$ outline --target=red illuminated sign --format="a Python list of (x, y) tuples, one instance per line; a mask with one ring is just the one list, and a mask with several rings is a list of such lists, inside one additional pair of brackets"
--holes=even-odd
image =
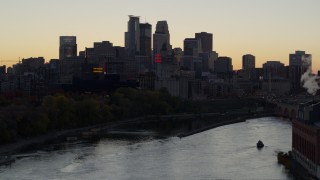
[(156, 54), (155, 57), (155, 63), (162, 63), (162, 61), (161, 54)]

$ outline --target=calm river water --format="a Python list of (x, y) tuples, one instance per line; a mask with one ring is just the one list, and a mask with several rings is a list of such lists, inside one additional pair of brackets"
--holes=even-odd
[[(55, 150), (46, 150), (47, 147), (34, 153), (27, 154), (26, 157), (19, 159), (11, 167), (0, 167), (0, 179), (25, 179), (30, 180), (45, 179), (108, 179), (112, 180), (123, 179), (133, 180), (156, 179), (182, 180), (213, 179), (292, 179), (283, 167), (277, 163), (276, 151), (287, 151), (291, 149), (291, 122), (282, 119), (273, 117), (264, 118), (254, 119), (241, 123), (220, 127), (181, 139), (176, 137), (165, 139), (124, 140), (104, 139), (94, 143), (89, 143), (65, 144), (62, 148)], [(256, 144), (258, 140), (262, 140), (266, 146), (261, 150), (256, 149)]]

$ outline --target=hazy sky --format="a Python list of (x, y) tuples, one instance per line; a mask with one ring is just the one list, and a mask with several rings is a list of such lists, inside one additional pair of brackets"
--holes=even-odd
[(228, 56), (232, 58), (235, 69), (240, 69), (242, 55), (249, 53), (255, 55), (258, 68), (267, 60), (279, 60), (287, 65), (289, 60), (289, 53), (294, 53), (295, 50), (303, 50), (313, 55), (313, 71), (320, 69), (320, 0), (186, 0), (66, 0), (0, 0), (0, 63), (9, 65), (18, 62), (19, 57), (23, 58), (43, 56), (48, 61), (53, 58), (58, 58), (59, 42), (59, 35), (77, 35), (78, 52), (86, 47), (92, 47), (94, 42), (109, 41), (118, 46), (124, 46), (124, 33), (127, 29), (128, 14), (140, 16), (140, 22), (147, 22), (153, 25), (153, 33), (157, 20), (167, 20), (171, 37), (171, 44), (175, 47), (183, 47), (183, 38), (194, 37), (194, 33), (204, 31), (213, 33), (213, 48), (222, 56)]

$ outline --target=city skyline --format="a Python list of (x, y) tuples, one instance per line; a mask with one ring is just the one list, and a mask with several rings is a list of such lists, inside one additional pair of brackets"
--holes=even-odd
[[(312, 0), (306, 2), (285, 0), (280, 2), (275, 1), (257, 2), (250, 0), (218, 2), (219, 1), (184, 2), (183, 6), (178, 2), (162, 1), (161, 4), (148, 1), (142, 1), (138, 3), (127, 1), (98, 1), (93, 4), (85, 1), (69, 1), (60, 6), (63, 1), (47, 2), (36, 0), (25, 2), (15, 0), (3, 2), (0, 8), (1, 17), (6, 17), (1, 30), (0, 57), (0, 64), (10, 65), (18, 62), (19, 58), (23, 58), (43, 56), (48, 61), (59, 57), (59, 36), (77, 36), (78, 52), (92, 46), (93, 42), (108, 41), (117, 46), (124, 46), (124, 34), (127, 30), (128, 14), (140, 16), (140, 23), (150, 23), (152, 27), (152, 35), (155, 31), (156, 23), (165, 19), (168, 23), (172, 47), (178, 47), (183, 48), (183, 39), (193, 37), (195, 33), (206, 32), (213, 34), (213, 50), (217, 51), (220, 56), (227, 56), (233, 58), (233, 65), (235, 69), (241, 69), (242, 63), (242, 55), (251, 54), (256, 57), (256, 66), (261, 67), (264, 62), (271, 60), (281, 61), (284, 65), (289, 65), (289, 54), (299, 50), (305, 51), (313, 56), (313, 71), (320, 70), (320, 62), (316, 61), (320, 58), (318, 43), (320, 39), (317, 33), (320, 29), (320, 24), (315, 17), (319, 17), (320, 13), (316, 11), (319, 6), (320, 2)], [(155, 11), (155, 9), (163, 9), (167, 11)], [(76, 11), (69, 9), (76, 7)]]

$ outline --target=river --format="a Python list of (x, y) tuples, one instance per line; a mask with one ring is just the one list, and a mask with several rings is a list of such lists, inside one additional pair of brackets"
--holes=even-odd
[[(25, 179), (29, 180), (46, 179), (108, 179), (112, 180), (121, 179), (129, 180), (160, 179), (178, 180), (183, 179), (191, 180), (200, 179), (293, 179), (283, 167), (277, 163), (277, 151), (287, 151), (291, 149), (291, 123), (284, 119), (273, 117), (262, 118), (249, 120), (245, 122), (220, 127), (187, 137), (181, 139), (176, 137), (161, 139), (145, 138), (140, 140), (110, 139), (104, 139), (94, 143), (84, 142), (69, 144), (59, 144), (57, 149), (54, 145), (45, 146), (41, 149), (24, 155), (20, 153), (20, 156), (26, 156), (18, 160), (9, 167), (0, 166), (0, 179)], [(258, 140), (262, 140), (266, 146), (260, 150), (255, 147)]]

